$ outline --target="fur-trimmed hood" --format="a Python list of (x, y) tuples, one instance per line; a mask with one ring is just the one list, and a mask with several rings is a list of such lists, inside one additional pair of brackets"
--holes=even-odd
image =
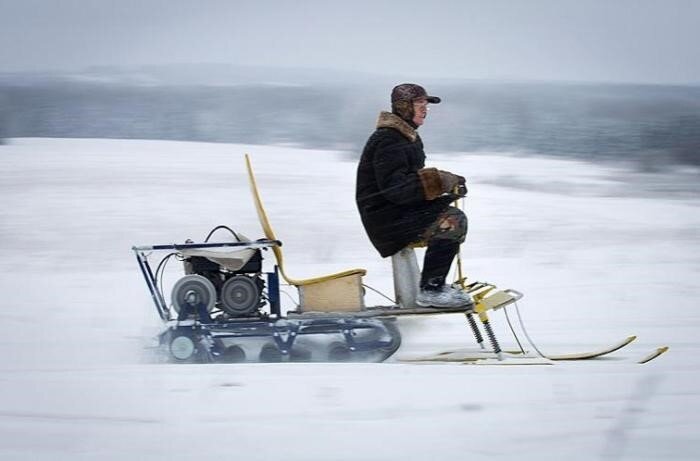
[(418, 137), (417, 131), (407, 122), (398, 116), (390, 112), (382, 111), (379, 115), (377, 123), (377, 128), (391, 128), (398, 131), (409, 140), (412, 142), (416, 141)]

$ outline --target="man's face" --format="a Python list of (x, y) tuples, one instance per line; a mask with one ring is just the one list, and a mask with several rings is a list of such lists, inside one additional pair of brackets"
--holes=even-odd
[(428, 112), (428, 100), (424, 98), (420, 98), (413, 101), (414, 116), (412, 120), (416, 126), (421, 126), (424, 122)]

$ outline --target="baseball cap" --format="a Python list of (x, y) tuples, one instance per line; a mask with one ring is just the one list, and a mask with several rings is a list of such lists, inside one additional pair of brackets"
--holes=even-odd
[(417, 99), (424, 98), (430, 103), (437, 104), (441, 102), (441, 98), (434, 96), (429, 96), (424, 88), (418, 84), (408, 83), (404, 83), (394, 87), (391, 94), (391, 102), (393, 103), (399, 101), (408, 101), (412, 102)]

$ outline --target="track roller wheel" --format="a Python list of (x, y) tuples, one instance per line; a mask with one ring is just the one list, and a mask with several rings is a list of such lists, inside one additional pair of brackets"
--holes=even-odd
[(334, 342), (329, 345), (328, 350), (328, 362), (348, 362), (352, 360), (352, 352), (348, 346), (344, 343), (340, 342)]
[(294, 346), (290, 352), (290, 361), (297, 362), (310, 362), (312, 359), (312, 351), (304, 347)]
[(221, 361), (228, 363), (238, 363), (245, 362), (246, 358), (246, 354), (242, 347), (238, 345), (232, 345), (227, 347), (226, 347), (221, 355)]
[(276, 345), (272, 343), (266, 343), (262, 348), (259, 354), (259, 361), (267, 363), (276, 362), (282, 362), (282, 353)]
[(196, 347), (191, 337), (184, 335), (178, 335), (171, 339), (169, 346), (169, 350), (172, 357), (177, 361), (183, 362), (192, 359), (196, 351)]

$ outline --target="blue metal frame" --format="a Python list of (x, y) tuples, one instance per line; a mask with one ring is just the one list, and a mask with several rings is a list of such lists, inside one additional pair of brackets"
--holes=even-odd
[(273, 272), (268, 272), (267, 275), (268, 299), (270, 306), (271, 314), (278, 316), (281, 316), (281, 305), (279, 285), (279, 279), (278, 266), (275, 264)]

